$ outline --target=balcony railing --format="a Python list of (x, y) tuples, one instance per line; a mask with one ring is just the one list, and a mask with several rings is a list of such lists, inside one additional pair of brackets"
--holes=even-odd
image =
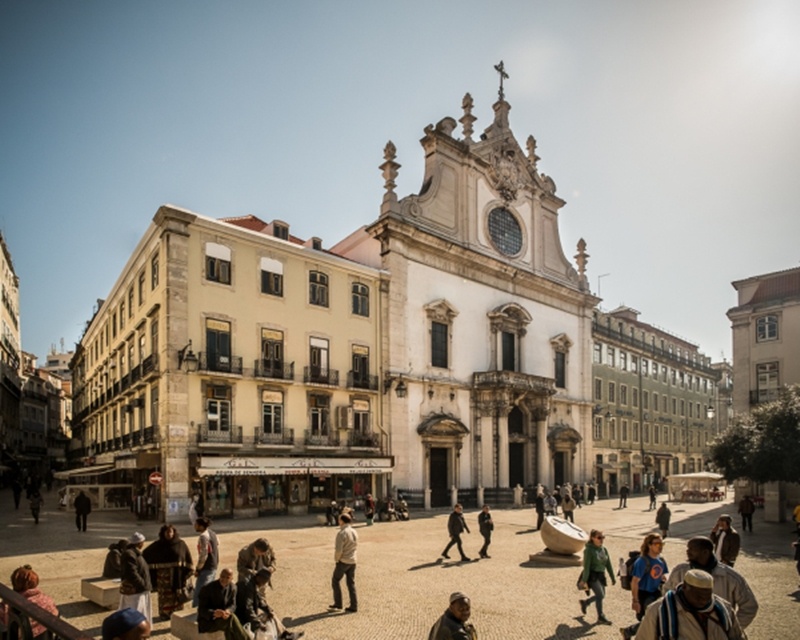
[(154, 371), (158, 371), (158, 354), (151, 354), (145, 358), (141, 365), (142, 369), (142, 375), (145, 376)]
[(351, 370), (347, 375), (347, 387), (351, 388), (378, 391), (378, 376), (359, 373)]
[(338, 434), (334, 433), (330, 433), (325, 434), (310, 430), (305, 430), (305, 444), (313, 446), (339, 446), (339, 441)]
[(203, 424), (199, 426), (198, 437), (198, 443), (204, 443), (227, 444), (243, 444), (242, 426), (230, 426), (226, 428), (212, 428), (207, 424)]
[(351, 447), (379, 448), (380, 444), (380, 440), (378, 434), (374, 433), (363, 433), (354, 431), (350, 431), (348, 434), (347, 444)]
[(518, 372), (499, 370), (494, 371), (480, 372), (474, 372), (473, 377), (473, 383), (475, 387), (492, 388), (512, 388), (518, 390), (530, 390), (551, 395), (555, 393), (555, 381), (549, 378)]
[(294, 376), (294, 362), (290, 363), (277, 363), (260, 359), (255, 361), (254, 368), (254, 375), (257, 377), (284, 380), (293, 380)]
[(199, 364), (198, 369), (202, 371), (209, 371), (216, 372), (237, 374), (241, 375), (242, 371), (242, 358), (238, 356), (218, 354), (210, 354), (202, 351), (199, 355)]
[(324, 369), (317, 367), (304, 367), (304, 374), (303, 381), (306, 383), (311, 383), (335, 386), (339, 386), (339, 371), (331, 369)]
[(292, 445), (294, 442), (294, 430), (282, 428), (278, 433), (266, 433), (261, 425), (254, 428), (254, 442), (260, 445)]

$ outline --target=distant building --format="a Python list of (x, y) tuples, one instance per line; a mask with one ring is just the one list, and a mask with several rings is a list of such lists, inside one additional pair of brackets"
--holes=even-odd
[(2, 291), (2, 304), (0, 308), (0, 319), (2, 334), (0, 338), (0, 466), (15, 465), (15, 455), (20, 444), (19, 426), (20, 428), (21, 372), (21, 352), (19, 300), (19, 279), (15, 272), (10, 252), (4, 237), (0, 234), (0, 284)]
[(592, 328), (593, 348), (592, 367), (594, 412), (593, 437), (595, 478), (613, 494), (623, 482), (635, 490), (643, 490), (651, 483), (660, 483), (666, 475), (706, 470), (708, 447), (717, 431), (716, 415), (718, 374), (696, 345), (638, 319), (639, 312), (629, 307), (621, 307), (610, 312), (595, 311)]

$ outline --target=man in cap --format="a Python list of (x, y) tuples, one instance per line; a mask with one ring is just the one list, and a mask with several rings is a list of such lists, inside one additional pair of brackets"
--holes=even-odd
[(467, 622), (471, 614), (471, 607), (470, 600), (463, 592), (455, 592), (450, 595), (448, 608), (440, 618), (435, 622), (430, 631), (428, 640), (477, 640), (477, 633), (473, 625)]
[(233, 571), (229, 568), (224, 568), (220, 571), (219, 578), (209, 583), (200, 590), (197, 617), (198, 632), (202, 634), (217, 631), (223, 631), (227, 640), (252, 640), (235, 614), (237, 595), (237, 588), (233, 581)]
[(710, 535), (710, 539), (714, 545), (714, 549), (715, 555), (719, 561), (733, 568), (740, 549), (740, 537), (737, 531), (731, 526), (732, 520), (731, 515), (723, 514), (719, 518)]
[(304, 635), (303, 631), (295, 633), (288, 631), (281, 622), (267, 602), (263, 594), (264, 587), (269, 580), (271, 573), (266, 569), (260, 569), (254, 576), (237, 584), (236, 609), (236, 616), (245, 628), (254, 634), (259, 630), (265, 630), (273, 627), (280, 640), (296, 640)]
[(141, 532), (135, 532), (128, 540), (128, 545), (122, 556), (122, 574), (120, 590), (121, 594), (119, 609), (131, 608), (141, 612), (147, 620), (148, 624), (152, 625), (152, 612), (150, 594), (152, 587), (148, 565), (142, 554), (142, 549), (146, 538)]
[(124, 608), (113, 613), (104, 620), (102, 624), (102, 640), (143, 640), (150, 637), (151, 627), (144, 615), (139, 611), (129, 608)]
[(682, 582), (685, 575), (690, 569), (700, 569), (711, 575), (714, 582), (713, 590), (716, 595), (725, 599), (734, 607), (740, 624), (743, 629), (747, 628), (756, 616), (759, 606), (755, 596), (744, 577), (732, 568), (717, 561), (713, 551), (713, 544), (709, 538), (702, 536), (692, 537), (688, 542), (686, 551), (688, 562), (677, 565), (670, 574), (665, 586), (665, 590), (674, 589)]
[(746, 640), (734, 610), (727, 601), (714, 594), (714, 578), (708, 573), (698, 569), (691, 569), (685, 573), (682, 583), (649, 606), (636, 635), (636, 640), (658, 640), (662, 638), (679, 638), (683, 640)]

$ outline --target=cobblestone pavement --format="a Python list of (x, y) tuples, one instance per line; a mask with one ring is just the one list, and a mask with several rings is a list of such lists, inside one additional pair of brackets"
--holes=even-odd
[[(360, 539), (357, 577), (359, 613), (327, 613), (332, 598), (330, 584), (335, 529), (318, 525), (316, 516), (263, 518), (250, 520), (220, 520), (212, 526), (220, 534), (222, 565), (234, 565), (238, 550), (258, 536), (266, 536), (277, 551), (278, 567), (269, 601), (291, 630), (305, 630), (307, 640), (367, 639), (372, 638), (425, 639), (433, 622), (446, 609), (449, 592), (462, 590), (472, 598), (472, 619), (482, 640), (620, 638), (618, 627), (633, 622), (629, 594), (611, 586), (606, 599), (606, 614), (614, 623), (612, 627), (596, 626), (594, 611), (581, 617), (575, 585), (578, 567), (536, 565), (528, 557), (544, 548), (538, 533), (532, 531), (536, 516), (532, 509), (494, 510), (495, 527), (489, 560), (437, 563), (437, 557), (447, 541), (446, 526), (448, 511), (413, 513), (410, 522), (377, 523), (368, 528), (363, 521), (355, 523)], [(10, 491), (0, 492), (0, 577), (5, 584), (13, 568), (29, 562), (41, 576), (41, 588), (54, 597), (65, 620), (96, 637), (107, 612), (80, 597), (79, 579), (100, 575), (107, 545), (140, 529), (151, 541), (159, 528), (155, 521), (136, 522), (130, 513), (92, 513), (87, 533), (76, 532), (73, 515), (55, 508), (55, 491), (45, 495), (45, 508), (39, 525), (35, 525), (27, 510), (14, 511)], [(737, 568), (750, 582), (760, 602), (760, 613), (747, 632), (751, 640), (795, 637), (800, 616), (800, 588), (791, 555), (792, 523), (765, 524), (760, 511), (754, 518), (755, 534), (745, 533)], [(654, 512), (647, 512), (647, 498), (630, 498), (627, 509), (617, 510), (617, 500), (605, 500), (575, 511), (576, 525), (605, 530), (606, 543), (615, 561), (640, 544), (643, 535), (654, 529)], [(736, 513), (731, 502), (703, 504), (672, 504), (673, 526), (664, 553), (671, 567), (685, 559), (685, 540), (693, 535), (707, 534), (719, 513)], [(475, 510), (465, 512), (472, 534), (464, 536), (467, 554), (476, 557), (481, 543)], [(169, 622), (156, 621), (152, 636), (170, 640)], [(187, 522), (178, 522), (178, 529), (194, 549), (195, 534)]]

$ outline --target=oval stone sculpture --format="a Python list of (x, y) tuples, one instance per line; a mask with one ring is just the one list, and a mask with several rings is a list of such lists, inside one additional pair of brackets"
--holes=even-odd
[(581, 552), (589, 540), (589, 535), (582, 529), (571, 522), (555, 516), (548, 516), (544, 520), (541, 532), (541, 538), (543, 542), (550, 551), (557, 554), (566, 555), (571, 555)]

